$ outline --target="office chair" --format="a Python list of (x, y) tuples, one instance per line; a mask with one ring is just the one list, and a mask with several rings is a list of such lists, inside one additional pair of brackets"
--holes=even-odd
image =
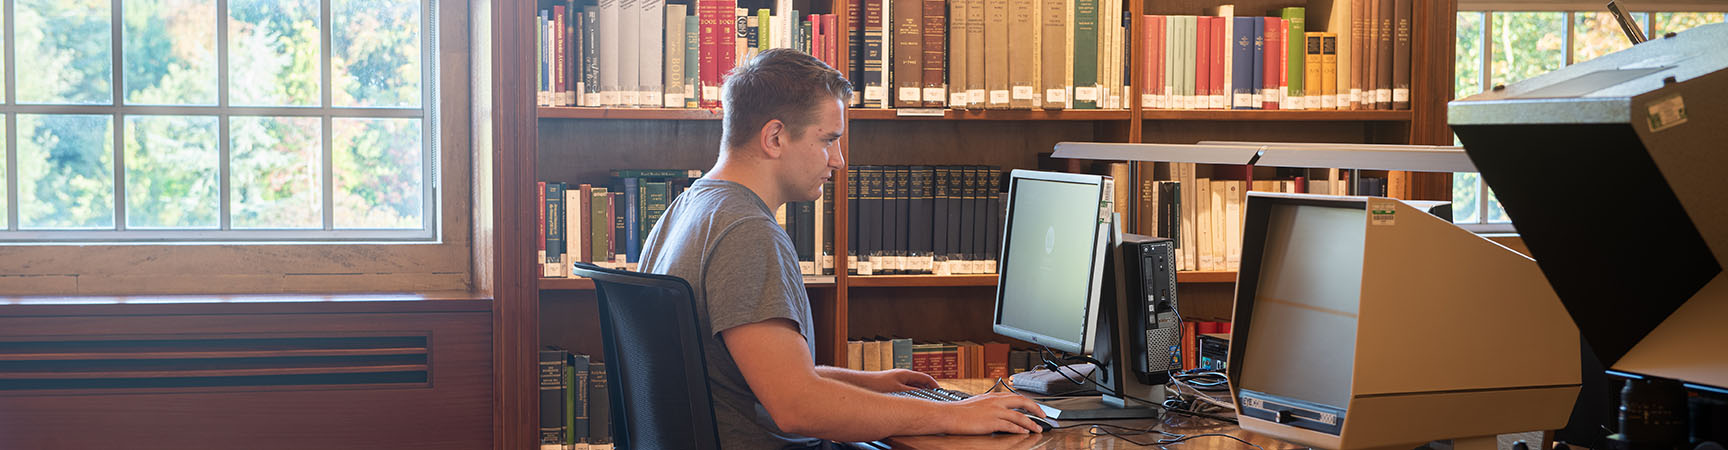
[(572, 273), (595, 280), (598, 297), (612, 419), (611, 424), (615, 446), (621, 449), (677, 449), (720, 450), (697, 314), (691, 288), (685, 280), (677, 277), (606, 269), (586, 263), (576, 262)]

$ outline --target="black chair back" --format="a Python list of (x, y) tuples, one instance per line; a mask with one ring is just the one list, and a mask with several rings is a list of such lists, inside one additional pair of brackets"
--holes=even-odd
[(677, 449), (720, 450), (703, 350), (702, 336), (691, 288), (685, 280), (677, 277), (613, 270), (579, 262), (574, 264), (573, 274), (594, 279), (598, 295), (614, 444), (620, 449)]

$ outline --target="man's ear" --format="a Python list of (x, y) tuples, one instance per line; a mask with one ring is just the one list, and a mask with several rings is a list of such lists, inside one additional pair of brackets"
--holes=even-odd
[(760, 132), (759, 139), (767, 159), (778, 159), (782, 156), (788, 137), (787, 131), (785, 123), (777, 119), (772, 119), (765, 123)]

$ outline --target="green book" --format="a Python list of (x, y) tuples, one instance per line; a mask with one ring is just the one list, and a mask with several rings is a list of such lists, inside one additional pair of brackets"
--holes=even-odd
[(1285, 101), (1280, 105), (1280, 109), (1302, 109), (1305, 104), (1305, 57), (1306, 52), (1305, 25), (1305, 7), (1286, 7), (1281, 10), (1281, 17), (1287, 21), (1288, 25), (1285, 42), (1287, 47), (1286, 70), (1287, 89), (1282, 97)]
[(1073, 104), (1076, 109), (1097, 109), (1100, 96), (1098, 88), (1098, 64), (1099, 4), (1098, 0), (1074, 0), (1075, 10), (1073, 73), (1075, 95)]
[(685, 80), (685, 108), (697, 108), (701, 99), (697, 93), (699, 84), (700, 64), (700, 30), (697, 16), (691, 15), (684, 18), (686, 24), (685, 33), (685, 44), (684, 48), (685, 54), (684, 76)]
[(643, 215), (642, 228), (640, 234), (645, 240), (669, 205), (668, 183), (664, 181), (646, 181), (641, 184), (645, 192), (643, 196)]
[(760, 51), (774, 48), (773, 41), (774, 37), (772, 34), (772, 20), (769, 8), (762, 8), (757, 10), (759, 26), (758, 51)]
[(605, 226), (614, 223), (608, 212), (612, 209), (610, 203), (611, 196), (607, 188), (594, 186), (591, 190), (590, 209), (590, 219), (591, 261), (595, 263), (611, 261), (613, 252), (610, 243), (611, 226)]

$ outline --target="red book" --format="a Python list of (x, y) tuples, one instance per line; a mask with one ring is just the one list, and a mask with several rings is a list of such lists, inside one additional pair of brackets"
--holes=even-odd
[(1218, 322), (1219, 326), (1219, 329), (1218, 333), (1228, 334), (1232, 332), (1232, 322)]
[(942, 368), (943, 378), (954, 379), (960, 377), (959, 367), (959, 347), (954, 344), (944, 344), (943, 349), (943, 362)]
[[(1293, 178), (1294, 188), (1295, 193), (1307, 193), (1307, 181), (1306, 177), (1298, 176)], [(1224, 324), (1228, 327), (1228, 322)]]
[(830, 66), (838, 69), (845, 67), (841, 62), (839, 43), (839, 38), (842, 34), (840, 31), (838, 23), (838, 15), (834, 14), (823, 14), (825, 36), (824, 39), (826, 43), (828, 51), (828, 56), (827, 61)]
[(1213, 93), (1211, 83), (1212, 78), (1210, 74), (1212, 67), (1210, 63), (1212, 47), (1208, 42), (1213, 24), (1210, 17), (1198, 17), (1194, 41), (1196, 46), (1195, 51), (1195, 100), (1194, 105), (1196, 109), (1205, 109), (1210, 108), (1210, 97)]
[(1206, 321), (1197, 323), (1197, 334), (1210, 334), (1217, 333), (1219, 328), (1219, 322), (1211, 321)]
[(1265, 26), (1263, 30), (1263, 83), (1262, 87), (1263, 97), (1262, 110), (1279, 110), (1279, 94), (1280, 77), (1283, 72), (1283, 66), (1280, 56), (1280, 49), (1285, 47), (1282, 37), (1285, 27), (1281, 19), (1269, 17), (1265, 19)]
[(1228, 109), (1228, 98), (1232, 93), (1224, 91), (1225, 79), (1225, 55), (1231, 51), (1225, 26), (1229, 18), (1221, 17), (1210, 17), (1213, 22), (1212, 35), (1208, 41), (1212, 47), (1211, 60), (1212, 68), (1210, 72), (1212, 78), (1210, 84), (1214, 100), (1212, 104), (1213, 108)]
[[(715, 12), (717, 28), (716, 51), (717, 66), (716, 70), (717, 78), (716, 87), (723, 86), (726, 78), (737, 64), (736, 46), (737, 19), (736, 0), (716, 0)], [(715, 101), (720, 102), (717, 94)]]
[(699, 27), (699, 88), (697, 94), (700, 100), (699, 106), (703, 108), (719, 108), (718, 89), (720, 82), (720, 74), (718, 66), (719, 36), (722, 32), (718, 24), (718, 0), (697, 0)]
[(1006, 378), (1008, 375), (1009, 353), (1010, 349), (1008, 344), (997, 342), (989, 342), (984, 344), (984, 359), (986, 370), (985, 376), (988, 378)]

